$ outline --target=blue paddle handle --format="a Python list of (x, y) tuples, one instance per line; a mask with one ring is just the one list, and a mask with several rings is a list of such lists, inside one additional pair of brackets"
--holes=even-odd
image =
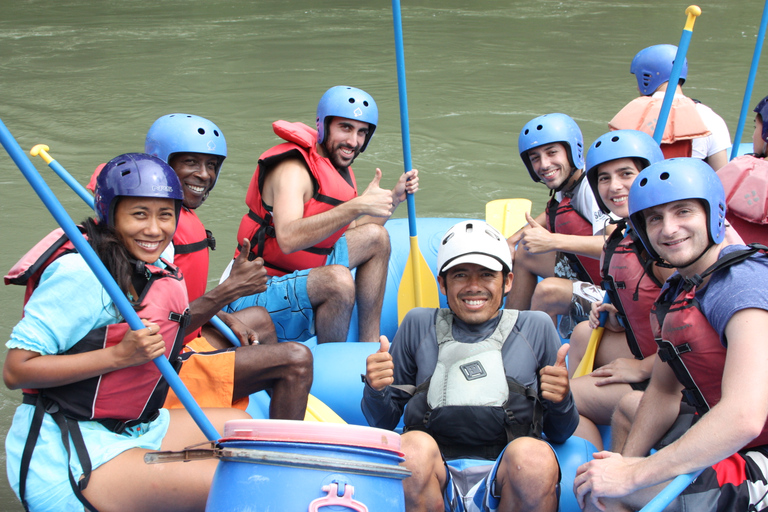
[(731, 160), (738, 155), (739, 147), (749, 109), (752, 92), (757, 71), (767, 26), (768, 26), (768, 0), (766, 0), (763, 11), (750, 69), (744, 95), (739, 119), (730, 157)]
[[(134, 309), (100, 259), (81, 233), (19, 145), (4, 123), (0, 119), (0, 142), (63, 230), (99, 280), (132, 330), (137, 330), (145, 328)], [(152, 360), (194, 420), (209, 440), (216, 441), (220, 436), (193, 398), (164, 355)]]
[(241, 346), (240, 341), (229, 326), (224, 323), (218, 316), (214, 315), (210, 320), (210, 323), (226, 337), (233, 345), (237, 347)]
[(689, 474), (679, 475), (674, 479), (658, 494), (643, 507), (639, 512), (661, 512), (687, 487), (695, 480), (701, 472), (701, 470)]
[[(404, 172), (409, 172), (412, 168), (412, 163), (410, 141), (409, 122), (404, 54), (401, 9), (399, 0), (392, 0), (392, 6), (396, 59), (401, 129), (404, 164)], [(413, 237), (417, 236), (415, 206), (415, 202), (412, 194), (407, 193), (407, 202), (409, 229), (409, 235)]]
[(94, 209), (94, 199), (90, 192), (77, 181), (73, 177), (65, 168), (54, 159), (48, 165), (78, 196), (82, 198), (91, 209)]
[(655, 129), (653, 134), (653, 138), (659, 145), (661, 143), (671, 108), (675, 93), (692, 35), (692, 31), (683, 29), (671, 73)]
[[(606, 322), (607, 322), (608, 316), (608, 312), (606, 311), (601, 311), (599, 315), (599, 325), (600, 327), (604, 327)], [(607, 291), (604, 295), (603, 300), (603, 304), (610, 304), (611, 302), (608, 292)]]

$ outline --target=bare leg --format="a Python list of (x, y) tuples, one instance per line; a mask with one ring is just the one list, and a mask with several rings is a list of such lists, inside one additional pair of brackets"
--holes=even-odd
[(620, 401), (616, 408), (612, 419), (611, 428), (611, 450), (618, 453), (622, 452), (636, 414), (643, 392), (639, 391), (633, 391), (624, 396)]
[(598, 451), (602, 451), (604, 448), (601, 434), (595, 423), (588, 418), (582, 415), (579, 415), (579, 423), (573, 434), (575, 436), (588, 441), (593, 444)]
[(329, 265), (311, 269), (309, 273), (307, 283), (307, 292), (315, 314), (315, 330), (319, 343), (332, 342), (342, 342), (346, 341), (351, 316), (355, 300), (355, 283), (348, 268), (340, 265)]
[(401, 435), (401, 449), (405, 455), (404, 465), (413, 472), (411, 476), (403, 480), (406, 508), (407, 512), (440, 512), (444, 511), (443, 492), (447, 483), (446, 469), (441, 457), (439, 449), (433, 438), (424, 432), (416, 431), (411, 431)]
[(532, 254), (524, 250), (519, 244), (515, 256), (513, 271), (515, 277), (510, 291), (508, 295), (505, 307), (509, 309), (527, 310), (531, 309), (531, 302), (539, 277), (553, 277), (556, 253)]
[[(203, 511), (218, 461), (214, 459), (200, 461), (157, 464), (145, 464), (143, 458), (148, 450), (132, 449), (122, 453), (93, 471), (89, 484), (83, 494), (95, 507), (104, 512), (125, 510), (140, 511)], [(205, 437), (184, 409), (170, 410), (171, 418), (170, 426), (161, 446), (161, 450), (178, 450), (206, 441)], [(245, 412), (235, 409), (204, 409), (205, 413), (219, 433), (223, 431), (224, 421), (250, 418)]]
[(559, 470), (556, 457), (550, 446), (543, 441), (527, 437), (523, 437), (514, 440), (507, 447), (499, 466), (496, 478), (497, 488), (501, 495), (499, 510), (512, 511), (549, 511), (554, 512), (557, 508), (556, 486), (558, 482), (558, 474)]
[(380, 320), (387, 275), (387, 268), (390, 252), (390, 242), (389, 235), (385, 228), (377, 224), (368, 223), (346, 231), (350, 268), (356, 268), (355, 284), (356, 298), (358, 306), (359, 341), (366, 342), (378, 342), (380, 333)]
[(549, 314), (556, 326), (557, 324), (557, 315), (569, 315), (573, 292), (573, 282), (567, 279), (555, 277), (550, 277), (543, 280), (536, 285), (531, 302), (531, 310), (543, 311)]
[(278, 344), (245, 346), (236, 349), (235, 368), (235, 379), (233, 393), (233, 400), (237, 400), (264, 389), (272, 389), (272, 394), (270, 405), (270, 419), (284, 419), (303, 420), (307, 405), (307, 400), (313, 377), (313, 360), (311, 352), (305, 345), (293, 342), (287, 342)]

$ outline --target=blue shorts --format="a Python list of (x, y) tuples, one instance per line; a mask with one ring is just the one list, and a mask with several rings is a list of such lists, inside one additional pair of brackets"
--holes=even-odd
[[(506, 450), (506, 447), (492, 464), (490, 460), (462, 459), (452, 460), (446, 462), (447, 485), (443, 495), (445, 510), (453, 512), (497, 512), (500, 501), (500, 493), (496, 491), (496, 476), (500, 462)], [(557, 489), (558, 499), (560, 491), (559, 483)], [(557, 458), (557, 453), (553, 451)]]
[[(254, 306), (264, 307), (268, 312), (275, 326), (277, 336), (279, 341), (296, 341), (303, 342), (315, 335), (314, 312), (307, 291), (307, 281), (310, 269), (305, 269), (281, 276), (271, 277), (267, 284), (267, 290), (261, 293), (242, 297), (225, 306), (224, 311), (230, 313)], [(332, 252), (327, 256), (326, 265), (338, 264), (349, 268), (349, 258), (346, 237), (342, 236), (334, 245)]]

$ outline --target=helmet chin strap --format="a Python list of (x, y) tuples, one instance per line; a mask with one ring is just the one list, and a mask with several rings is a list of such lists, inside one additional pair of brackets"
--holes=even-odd
[(698, 261), (715, 245), (717, 245), (715, 243), (710, 241), (710, 243), (697, 257), (687, 264), (686, 265), (675, 267), (678, 269), (684, 269), (689, 267), (694, 264)]

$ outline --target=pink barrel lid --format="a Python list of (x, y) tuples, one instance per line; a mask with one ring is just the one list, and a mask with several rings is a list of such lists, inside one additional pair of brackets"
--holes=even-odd
[(245, 419), (226, 421), (224, 428), (224, 436), (219, 442), (244, 440), (263, 441), (274, 441), (338, 445), (379, 449), (396, 453), (401, 456), (399, 434), (388, 430), (363, 426), (331, 423), (284, 420)]

